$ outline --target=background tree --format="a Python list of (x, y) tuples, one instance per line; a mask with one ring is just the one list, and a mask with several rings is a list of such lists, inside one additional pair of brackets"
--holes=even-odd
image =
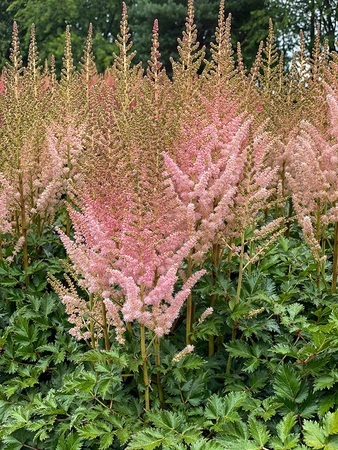
[(2, 0), (1, 4), (0, 13), (0, 67), (3, 67), (6, 61), (8, 61), (12, 32), (12, 19), (11, 15), (7, 10), (8, 6), (11, 4), (11, 0)]
[[(35, 24), (41, 62), (55, 54), (57, 73), (61, 69), (66, 25), (70, 26), (72, 34), (72, 47), (75, 64), (80, 61), (87, 34), (89, 23), (93, 23), (93, 48), (98, 71), (101, 72), (113, 62), (113, 52), (117, 50), (115, 40), (118, 32), (121, 13), (121, 0), (46, 0), (39, 2), (32, 0), (2, 0), (0, 12), (0, 68), (8, 58), (11, 38), (12, 23), (15, 19), (18, 24), (24, 61), (27, 54), (31, 24)], [(335, 41), (337, 37), (338, 9), (338, 0), (225, 0), (225, 14), (232, 13), (232, 41), (235, 49), (237, 42), (241, 43), (244, 62), (249, 69), (254, 60), (260, 41), (266, 39), (268, 32), (268, 23), (270, 16), (274, 23), (274, 30), (281, 49), (289, 56), (297, 41), (300, 29), (304, 29), (305, 39), (309, 49), (313, 45), (317, 24), (321, 25), (322, 34), (328, 37), (331, 49), (335, 49)], [(181, 35), (187, 12), (187, 0), (128, 0), (127, 5), (132, 37), (137, 54), (134, 61), (142, 61), (145, 66), (150, 54), (151, 33), (154, 19), (158, 19), (161, 58), (168, 73), (171, 73), (170, 55), (177, 61), (177, 37)], [(207, 58), (209, 53), (208, 44), (213, 40), (217, 19), (219, 0), (195, 0), (195, 21), (198, 31), (198, 41), (207, 47)]]
[[(0, 35), (1, 67), (8, 58), (8, 51), (10, 44), (13, 19), (18, 22), (23, 58), (27, 55), (31, 23), (35, 24), (41, 62), (55, 54), (57, 72), (61, 68), (66, 25), (70, 25), (72, 33), (72, 48), (75, 63), (80, 60), (88, 29), (89, 23), (93, 23), (93, 46), (98, 71), (101, 72), (112, 63), (113, 52), (117, 50), (115, 43), (121, 12), (121, 2), (117, 0), (66, 0), (61, 2), (57, 0), (46, 0), (42, 3), (31, 0), (3, 0), (0, 15)], [(145, 64), (149, 58), (152, 27), (155, 17), (159, 22), (162, 59), (168, 72), (171, 72), (170, 56), (177, 60), (177, 38), (183, 30), (187, 11), (187, 0), (181, 0), (129, 0), (127, 4), (131, 27), (132, 36), (137, 54), (134, 62), (141, 61)], [(264, 0), (236, 1), (226, 1), (226, 14), (231, 12), (233, 16), (232, 30), (234, 47), (239, 40), (242, 44), (245, 63), (250, 66), (255, 56), (260, 40), (266, 38), (268, 27), (268, 19), (263, 20), (259, 27), (259, 34), (250, 34), (251, 29), (258, 29), (253, 26), (252, 11), (264, 9)], [(207, 46), (214, 37), (219, 5), (219, 0), (195, 0), (195, 19), (198, 31), (198, 39), (201, 44)]]
[[(159, 20), (160, 44), (161, 58), (167, 70), (171, 73), (171, 67), (169, 61), (170, 56), (177, 60), (177, 37), (183, 31), (186, 14), (187, 0), (167, 0), (163, 1), (145, 0), (138, 0), (130, 10), (130, 20), (135, 48), (138, 52), (138, 57), (145, 63), (148, 59), (152, 25), (155, 18)], [(247, 65), (251, 65), (255, 57), (260, 40), (265, 39), (268, 32), (268, 17), (259, 26), (259, 32), (254, 34), (249, 32), (253, 27), (257, 32), (257, 28), (254, 24), (252, 12), (264, 8), (264, 0), (232, 0), (224, 2), (226, 15), (232, 13), (232, 36), (234, 47), (236, 47), (237, 42), (241, 42), (244, 59)], [(220, 0), (195, 0), (195, 21), (198, 32), (198, 40), (201, 45), (206, 45), (208, 58), (210, 40), (214, 40), (214, 34), (217, 23), (217, 17)]]
[[(257, 40), (261, 27), (262, 23), (266, 23), (268, 18), (272, 18), (274, 23), (274, 30), (280, 47), (289, 58), (293, 51), (296, 43), (298, 43), (300, 30), (304, 31), (305, 40), (308, 50), (313, 48), (317, 28), (319, 24), (321, 29), (321, 34), (327, 38), (329, 42), (330, 50), (337, 50), (336, 41), (338, 37), (338, 0), (265, 0), (263, 9), (258, 9), (252, 12), (252, 19), (255, 25), (249, 32), (250, 36)], [(249, 31), (251, 25), (249, 22), (246, 27)]]
[[(46, 59), (50, 60), (51, 54), (55, 55), (57, 69), (60, 70), (61, 66), (65, 40), (66, 26), (69, 25), (72, 32), (72, 49), (75, 63), (80, 60), (88, 31), (89, 24), (93, 23), (93, 45), (95, 49), (96, 61), (99, 71), (103, 71), (106, 67), (112, 63), (113, 53), (117, 49), (114, 42), (118, 31), (121, 12), (121, 2), (117, 0), (66, 0), (61, 2), (57, 0), (46, 0), (42, 2), (37, 2), (33, 0), (8, 0), (8, 6), (6, 10), (7, 18), (17, 21), (19, 29), (24, 57), (28, 47), (31, 23), (35, 24), (40, 56), (42, 62)], [(11, 28), (10, 22), (7, 27)]]

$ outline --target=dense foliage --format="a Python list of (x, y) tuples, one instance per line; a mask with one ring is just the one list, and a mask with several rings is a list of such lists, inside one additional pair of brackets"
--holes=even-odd
[(83, 450), (107, 449), (274, 450), (338, 449), (338, 315), (337, 290), (338, 256), (338, 57), (317, 34), (311, 56), (307, 57), (303, 35), (288, 71), (276, 46), (272, 22), (266, 42), (259, 47), (252, 71), (246, 72), (238, 45), (236, 64), (231, 43), (231, 17), (225, 18), (224, 0), (220, 4), (218, 23), (208, 59), (198, 40), (193, 0), (189, 0), (185, 29), (179, 41), (179, 59), (172, 59), (172, 78), (164, 71), (160, 53), (161, 31), (156, 20), (153, 25), (151, 50), (146, 70), (134, 63), (126, 4), (123, 8), (113, 65), (102, 74), (97, 73), (92, 50), (93, 36), (90, 28), (79, 71), (74, 67), (70, 29), (66, 27), (63, 66), (60, 79), (56, 76), (54, 59), (51, 66), (41, 69), (33, 26), (27, 65), (22, 62), (17, 26), (14, 22), (10, 60), (2, 74), (0, 90), (0, 448), (6, 450), (34, 449)]
[[(21, 41), (21, 52), (25, 62), (27, 58), (31, 26), (34, 22), (39, 42), (39, 52), (42, 63), (46, 60), (50, 61), (51, 55), (55, 55), (57, 74), (61, 69), (66, 25), (70, 25), (72, 32), (72, 51), (76, 65), (80, 59), (89, 24), (93, 24), (93, 43), (96, 65), (100, 73), (113, 62), (113, 52), (117, 50), (114, 43), (117, 35), (122, 3), (118, 0), (45, 0), (41, 2), (33, 0), (2, 0), (0, 11), (0, 68), (2, 69), (8, 57), (11, 38), (11, 27), (14, 20), (18, 22)], [(240, 41), (244, 61), (248, 68), (252, 66), (260, 41), (266, 39), (268, 32), (268, 20), (272, 17), (274, 21), (274, 30), (280, 47), (284, 52), (288, 60), (291, 56), (300, 31), (304, 31), (308, 50), (313, 47), (316, 29), (319, 24), (323, 33), (329, 40), (330, 50), (335, 50), (335, 43), (337, 39), (337, 0), (225, 0), (225, 11), (232, 14), (232, 42), (235, 47)], [(183, 29), (186, 10), (186, 0), (129, 0), (127, 4), (130, 17), (133, 47), (138, 52), (134, 61), (142, 61), (145, 67), (147, 62), (153, 21), (157, 18), (161, 31), (161, 60), (168, 74), (171, 74), (170, 56), (177, 60), (177, 37), (181, 35)], [(208, 58), (210, 45), (214, 38), (219, 0), (195, 0), (195, 21), (198, 31), (198, 40), (201, 45), (206, 45)]]

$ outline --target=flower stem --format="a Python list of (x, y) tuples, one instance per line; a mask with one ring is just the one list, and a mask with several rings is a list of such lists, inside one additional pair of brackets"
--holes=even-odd
[(242, 284), (243, 276), (244, 255), (245, 241), (245, 232), (243, 229), (241, 237), (241, 245), (240, 260), (239, 271), (237, 288), (237, 292), (235, 300), (235, 304), (236, 306), (239, 302)]
[[(159, 399), (161, 408), (164, 409), (165, 407), (164, 396), (163, 387), (161, 381), (161, 374), (159, 370), (157, 369), (157, 384)], [(157, 368), (158, 368), (159, 368), (161, 364), (160, 351), (160, 338), (156, 336), (154, 343), (155, 351), (155, 360)]]
[(106, 312), (106, 308), (102, 298), (100, 299), (101, 305), (102, 321), (102, 325), (104, 338), (105, 346), (105, 350), (108, 351), (110, 350), (110, 344), (108, 332), (108, 328)]
[[(92, 349), (95, 349), (95, 339), (94, 322), (92, 318), (90, 320), (90, 327), (91, 339), (91, 343)], [(94, 309), (93, 294), (89, 294), (90, 310), (91, 311), (95, 310)]]
[[(320, 199), (318, 199), (317, 202), (317, 208), (316, 227), (316, 238), (318, 242), (319, 243), (320, 243), (321, 237), (321, 208)], [(320, 286), (321, 268), (321, 263), (319, 260), (317, 263), (317, 271), (316, 269), (317, 277), (317, 287), (319, 290)]]
[(144, 325), (140, 325), (141, 333), (141, 353), (143, 364), (143, 377), (145, 388), (145, 409), (148, 410), (150, 409), (150, 396), (149, 398), (150, 383), (148, 374), (147, 361), (146, 341), (145, 336), (145, 327)]
[(332, 284), (331, 289), (332, 293), (336, 293), (337, 283), (338, 260), (338, 222), (336, 222), (335, 225), (334, 243), (333, 254), (333, 267), (332, 280)]
[(27, 273), (28, 269), (29, 262), (28, 261), (28, 254), (27, 233), (26, 210), (26, 206), (25, 202), (24, 193), (23, 180), (21, 172), (19, 175), (19, 191), (20, 197), (21, 229), (21, 233), (24, 239), (23, 248), (23, 265), (25, 274), (26, 286), (30, 285), (29, 284), (29, 277)]
[[(217, 286), (217, 277), (216, 270), (219, 269), (220, 265), (220, 260), (221, 248), (219, 244), (213, 244), (212, 249), (212, 260), (213, 266), (212, 270), (213, 286)], [(209, 335), (209, 347), (208, 352), (210, 358), (214, 353), (214, 351), (215, 339), (213, 335)], [(214, 308), (218, 295), (213, 293), (210, 298), (210, 307)]]
[[(192, 293), (190, 293), (187, 299), (187, 303), (186, 322), (186, 345), (192, 344), (191, 343), (191, 339), (190, 335), (192, 331), (193, 315), (193, 308)], [(188, 279), (192, 274), (192, 264), (191, 253), (188, 258), (187, 277)]]

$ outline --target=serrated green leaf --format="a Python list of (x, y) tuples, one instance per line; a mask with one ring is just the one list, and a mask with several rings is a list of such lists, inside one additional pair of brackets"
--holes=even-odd
[(289, 356), (296, 358), (297, 358), (298, 354), (297, 348), (295, 346), (288, 344), (281, 343), (272, 347), (272, 351), (273, 351), (276, 353)]
[(338, 433), (338, 411), (334, 411), (336, 412), (328, 412), (325, 416), (323, 421), (323, 425), (328, 435), (332, 435)]
[(253, 356), (250, 346), (246, 342), (237, 340), (235, 341), (234, 341), (224, 345), (226, 349), (233, 357), (252, 358)]
[(152, 422), (156, 427), (161, 428), (165, 430), (174, 430), (179, 429), (184, 421), (184, 416), (177, 413), (170, 411), (166, 411), (155, 410), (147, 412), (147, 416), (148, 420)]
[(2, 438), (2, 440), (5, 445), (4, 449), (7, 450), (22, 450), (22, 442), (14, 437), (15, 436), (6, 436)]
[(277, 430), (278, 436), (284, 444), (291, 430), (294, 426), (295, 425), (297, 420), (297, 416), (290, 412), (279, 422), (276, 428)]
[(50, 417), (48, 421), (46, 419), (42, 419), (36, 420), (36, 419), (28, 425), (27, 424), (27, 429), (31, 431), (37, 431), (44, 427), (48, 424), (50, 424), (54, 423), (55, 417)]
[(213, 420), (218, 420), (225, 415), (225, 408), (224, 401), (222, 398), (215, 394), (214, 394), (209, 398), (208, 403), (205, 412), (204, 416), (208, 419)]
[(338, 450), (338, 436), (336, 435), (329, 437), (328, 443), (327, 444), (325, 450)]
[(335, 397), (329, 394), (321, 398), (320, 401), (318, 409), (318, 413), (320, 417), (324, 416), (324, 414), (328, 412), (330, 409), (334, 407), (335, 403)]
[(126, 426), (122, 429), (120, 429), (116, 431), (116, 435), (122, 445), (126, 444), (126, 443), (129, 439), (132, 433), (129, 427), (127, 426)]
[(240, 392), (231, 392), (222, 398), (215, 394), (211, 396), (208, 402), (205, 412), (204, 416), (208, 419), (217, 421), (221, 419), (225, 421), (233, 421), (238, 420), (238, 415), (237, 411), (244, 403), (247, 399), (246, 393)]
[(305, 420), (303, 426), (304, 442), (312, 448), (317, 449), (323, 449), (327, 439), (327, 436), (322, 427), (316, 422)]
[(133, 436), (131, 441), (126, 448), (126, 450), (152, 450), (161, 446), (165, 439), (165, 433), (154, 429), (149, 429), (138, 432)]
[(230, 417), (233, 412), (238, 410), (245, 402), (247, 400), (247, 396), (246, 393), (242, 392), (232, 392), (228, 394), (227, 394), (224, 399), (225, 409), (225, 419), (231, 421), (232, 421), (231, 417)]
[(242, 420), (238, 420), (238, 421), (231, 423), (232, 422), (227, 422), (223, 424), (222, 430), (222, 434), (223, 436), (227, 436), (230, 440), (235, 441), (239, 439), (248, 440), (250, 436), (250, 433), (246, 424)]
[(190, 450), (219, 450), (219, 444), (213, 441), (208, 441), (205, 439), (199, 439), (199, 440), (191, 444)]
[(100, 427), (94, 424), (86, 424), (86, 425), (82, 427), (77, 429), (78, 435), (82, 438), (91, 440), (101, 436), (105, 431)]
[(296, 372), (293, 367), (289, 364), (283, 364), (280, 368), (275, 378), (273, 385), (274, 390), (277, 397), (284, 399), (295, 401), (296, 397), (300, 390), (301, 385), (301, 381), (300, 377)]
[(338, 375), (337, 371), (332, 371), (330, 374), (321, 376), (315, 379), (314, 384), (314, 392), (325, 389), (330, 389), (334, 384), (338, 382)]
[(70, 432), (66, 437), (62, 436), (60, 438), (57, 445), (56, 450), (81, 450), (83, 444), (82, 439), (73, 432)]
[(237, 450), (241, 449), (250, 450), (259, 450), (259, 447), (257, 447), (257, 443), (251, 440), (247, 439), (243, 439), (241, 438), (234, 441), (235, 440), (229, 440), (226, 438), (222, 436), (223, 437), (216, 437), (215, 441), (221, 446), (219, 448), (223, 450)]
[(250, 388), (250, 391), (255, 393), (257, 392), (265, 386), (268, 377), (268, 373), (265, 371), (259, 370), (252, 374), (249, 379), (248, 384)]
[(108, 433), (104, 433), (101, 437), (100, 441), (100, 445), (99, 450), (104, 450), (110, 448), (111, 444), (112, 445), (115, 435), (115, 433), (114, 432), (110, 432)]
[(252, 436), (255, 441), (258, 445), (263, 446), (268, 442), (269, 438), (269, 433), (265, 424), (259, 421), (254, 418), (250, 418), (249, 423), (249, 428)]
[(261, 362), (260, 359), (256, 358), (252, 358), (247, 360), (246, 360), (244, 364), (243, 365), (243, 371), (249, 373), (253, 373), (259, 366)]
[(279, 438), (275, 437), (270, 439), (269, 444), (269, 446), (271, 446), (273, 450), (291, 450), (296, 448), (299, 442), (300, 438), (299, 434), (290, 434), (283, 443)]

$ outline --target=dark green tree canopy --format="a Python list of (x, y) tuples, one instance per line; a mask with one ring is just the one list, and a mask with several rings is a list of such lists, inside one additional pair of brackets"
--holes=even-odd
[(93, 45), (95, 49), (98, 70), (101, 71), (111, 63), (113, 58), (113, 51), (117, 50), (114, 42), (119, 29), (119, 23), (121, 15), (121, 2), (117, 0), (46, 0), (40, 3), (33, 0), (8, 0), (7, 15), (13, 20), (17, 21), (22, 42), (23, 54), (27, 51), (29, 39), (31, 24), (35, 24), (37, 38), (41, 60), (50, 59), (51, 54), (55, 55), (57, 67), (61, 66), (65, 37), (65, 27), (70, 24), (72, 35), (72, 49), (75, 62), (80, 61), (90, 22), (93, 24)]
[[(80, 61), (88, 30), (89, 24), (93, 24), (93, 48), (98, 71), (101, 72), (113, 62), (113, 52), (117, 51), (115, 40), (118, 33), (123, 2), (119, 0), (45, 0), (41, 2), (34, 0), (2, 0), (0, 11), (0, 68), (8, 60), (13, 20), (18, 22), (23, 58), (27, 55), (31, 25), (35, 24), (39, 53), (42, 65), (46, 59), (50, 62), (51, 54), (55, 56), (57, 72), (61, 69), (66, 27), (69, 24), (72, 34), (72, 50), (75, 64)], [(260, 41), (267, 37), (269, 17), (274, 20), (275, 32), (281, 48), (288, 55), (297, 40), (300, 29), (304, 30), (305, 38), (309, 48), (313, 45), (317, 23), (321, 26), (322, 34), (328, 37), (331, 49), (335, 49), (335, 42), (337, 38), (338, 8), (338, 0), (225, 0), (225, 14), (232, 13), (232, 39), (234, 47), (240, 41), (245, 64), (250, 67), (255, 58)], [(145, 65), (149, 58), (153, 21), (158, 18), (161, 58), (168, 72), (171, 73), (170, 56), (177, 60), (177, 38), (181, 36), (187, 12), (187, 0), (126, 0), (132, 37), (137, 54), (134, 61), (142, 61)], [(220, 0), (195, 0), (195, 21), (198, 31), (198, 39), (201, 45), (207, 45), (207, 57), (209, 43), (213, 40)]]
[[(0, 12), (0, 17), (1, 67), (7, 59), (11, 40), (12, 21), (16, 20), (18, 24), (23, 57), (27, 54), (31, 24), (35, 24), (39, 52), (42, 63), (54, 53), (57, 70), (61, 68), (66, 25), (70, 25), (72, 36), (72, 50), (75, 64), (80, 60), (90, 22), (93, 26), (93, 47), (98, 71), (102, 72), (113, 61), (113, 52), (117, 50), (115, 43), (116, 36), (119, 31), (119, 24), (122, 8), (120, 0), (47, 0), (40, 2), (33, 0), (2, 0), (3, 7)], [(137, 55), (134, 61), (142, 61), (145, 65), (149, 57), (151, 42), (151, 33), (154, 20), (158, 18), (160, 30), (160, 49), (163, 62), (169, 73), (171, 69), (169, 60), (170, 56), (177, 59), (177, 38), (181, 36), (187, 12), (187, 0), (126, 0), (130, 26)], [(233, 13), (233, 41), (235, 46), (238, 40), (243, 44), (244, 57), (248, 66), (253, 61), (260, 39), (266, 37), (268, 18), (257, 35), (248, 33), (247, 25), (251, 20), (252, 11), (264, 7), (264, 0), (237, 1), (226, 1), (226, 13)], [(201, 45), (208, 45), (214, 37), (220, 0), (195, 0), (195, 20), (198, 31), (198, 38)]]

